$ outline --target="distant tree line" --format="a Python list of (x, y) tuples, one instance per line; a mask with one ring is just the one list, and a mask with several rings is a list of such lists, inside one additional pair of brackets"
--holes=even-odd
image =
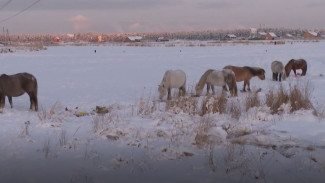
[[(6, 34), (0, 35), (0, 42), (4, 44), (5, 43), (18, 44), (31, 43), (52, 44), (55, 38), (59, 38), (59, 42), (99, 42), (99, 40), (103, 42), (123, 42), (127, 37), (132, 36), (142, 36), (144, 41), (156, 41), (159, 37), (163, 37), (169, 40), (198, 40), (202, 41), (207, 40), (220, 40), (224, 39), (227, 34), (234, 34), (239, 39), (248, 39), (251, 35), (250, 29), (239, 29), (237, 30), (217, 30), (195, 31), (164, 32), (140, 33), (129, 33), (109, 34), (93, 33), (95, 32), (86, 33), (64, 34), (12, 34), (8, 35)], [(269, 32), (274, 32), (278, 36), (282, 37), (286, 35), (286, 34), (290, 34), (296, 37), (309, 30), (304, 29), (297, 29), (275, 28), (266, 28), (262, 29), (258, 29), (258, 31)], [(323, 34), (324, 34), (325, 30), (321, 29), (316, 31)]]

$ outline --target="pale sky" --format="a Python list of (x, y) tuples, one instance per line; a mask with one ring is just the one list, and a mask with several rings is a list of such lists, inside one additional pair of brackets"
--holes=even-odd
[[(258, 28), (261, 24), (271, 28), (296, 28), (311, 29), (325, 28), (325, 0), (0, 0), (0, 26), (8, 30), (12, 33), (65, 33), (88, 32), (111, 33), (148, 32), (199, 30), (234, 29), (241, 28)], [(19, 14), (23, 10), (36, 2), (38, 2), (27, 10)]]

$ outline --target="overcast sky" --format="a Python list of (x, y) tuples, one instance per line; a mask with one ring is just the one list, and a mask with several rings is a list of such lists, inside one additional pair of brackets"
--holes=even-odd
[[(253, 27), (257, 28), (261, 25), (274, 28), (279, 27), (312, 29), (325, 28), (325, 0), (0, 0), (0, 26), (8, 30), (12, 33), (68, 33), (85, 32), (118, 33), (141, 32), (196, 30), (207, 30), (249, 28)], [(38, 2), (25, 11), (19, 13), (36, 2)]]

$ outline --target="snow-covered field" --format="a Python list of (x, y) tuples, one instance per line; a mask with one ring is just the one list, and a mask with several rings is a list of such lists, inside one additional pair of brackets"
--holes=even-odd
[[(99, 46), (63, 46), (49, 47), (45, 50), (36, 52), (18, 51), (11, 53), (0, 54), (0, 73), (13, 74), (21, 72), (29, 72), (38, 79), (39, 112), (29, 111), (29, 100), (28, 95), (13, 98), (14, 107), (12, 110), (6, 98), (6, 107), (0, 112), (0, 182), (125, 182), (129, 181), (152, 182), (214, 182), (218, 180), (222, 182), (321, 182), (325, 177), (325, 120), (322, 116), (325, 108), (325, 79), (324, 75), (325, 61), (325, 42), (315, 42), (278, 45), (231, 45), (199, 47), (140, 47), (103, 45)], [(200, 116), (201, 103), (204, 97), (191, 97), (194, 85), (207, 69), (221, 69), (227, 65), (263, 67), (266, 71), (266, 80), (251, 79), (251, 87), (253, 91), (262, 88), (258, 95), (263, 105), (246, 110), (244, 108), (245, 99), (249, 94), (239, 92), (238, 97), (228, 98), (228, 102), (240, 106), (241, 114), (237, 120), (227, 114), (216, 113)], [(187, 75), (188, 97), (184, 100), (198, 102), (195, 111), (190, 113), (174, 107), (169, 108), (164, 101), (158, 101), (157, 87), (167, 69), (183, 69)], [(314, 116), (312, 110), (289, 111), (290, 105), (283, 106), (284, 110), (281, 114), (272, 114), (263, 102), (269, 90), (277, 91), (281, 84), (286, 89), (294, 85), (305, 86), (309, 82), (312, 103), (321, 116)], [(294, 78), (292, 73), (288, 79), (281, 83), (272, 81), (271, 61), (278, 60), (285, 64), (292, 58), (305, 58), (308, 63), (307, 76)], [(106, 107), (109, 111), (105, 115), (95, 113), (96, 106)], [(217, 95), (221, 94), (221, 88), (217, 89)], [(242, 88), (243, 83), (239, 82), (238, 88)]]

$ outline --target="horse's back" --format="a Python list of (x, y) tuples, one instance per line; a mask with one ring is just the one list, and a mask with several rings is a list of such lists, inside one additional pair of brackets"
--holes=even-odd
[(271, 69), (273, 73), (279, 73), (283, 72), (284, 66), (282, 62), (278, 61), (273, 61), (271, 65)]
[(37, 81), (35, 77), (31, 74), (27, 73), (16, 73), (18, 74), (10, 75), (2, 74), (0, 77), (0, 86), (2, 91), (1, 92), (9, 96), (19, 96), (26, 92), (31, 93), (36, 93), (37, 95)]
[(184, 71), (182, 70), (169, 70), (165, 72), (164, 79), (165, 84), (171, 88), (178, 88), (185, 85), (186, 83), (186, 75)]
[(241, 67), (229, 65), (227, 66), (225, 66), (224, 69), (227, 69), (232, 70), (235, 75), (237, 83), (238, 82), (245, 80), (247, 78), (247, 74), (251, 72), (248, 72), (248, 69), (244, 68), (245, 67)]
[(220, 85), (224, 85), (225, 83), (224, 75), (222, 71), (220, 70), (213, 70), (207, 77), (207, 82), (211, 84), (219, 86)]

